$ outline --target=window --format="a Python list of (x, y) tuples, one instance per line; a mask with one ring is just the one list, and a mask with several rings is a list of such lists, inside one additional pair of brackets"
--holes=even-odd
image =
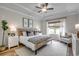
[(47, 34), (56, 34), (64, 36), (65, 32), (65, 23), (64, 19), (58, 19), (60, 20), (52, 21), (48, 21), (47, 24)]

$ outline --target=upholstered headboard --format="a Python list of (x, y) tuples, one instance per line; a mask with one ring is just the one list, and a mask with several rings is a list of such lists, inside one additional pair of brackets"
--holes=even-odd
[(23, 36), (23, 31), (21, 29), (17, 29), (17, 32), (18, 36)]
[(17, 29), (18, 33), (18, 36), (23, 36), (24, 32), (25, 32), (27, 36), (31, 36), (35, 35), (36, 30), (35, 32), (35, 30), (31, 28), (32, 29), (26, 28), (19, 28)]

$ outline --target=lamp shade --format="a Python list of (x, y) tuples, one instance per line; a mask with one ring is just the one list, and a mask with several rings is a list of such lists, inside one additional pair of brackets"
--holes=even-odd
[(77, 31), (77, 36), (79, 39), (79, 24), (77, 24), (76, 23), (75, 28)]
[(10, 27), (10, 31), (12, 32), (16, 32), (16, 28), (15, 25), (11, 24), (13, 25), (8, 26)]
[(75, 29), (79, 31), (79, 24), (76, 24), (75, 27)]

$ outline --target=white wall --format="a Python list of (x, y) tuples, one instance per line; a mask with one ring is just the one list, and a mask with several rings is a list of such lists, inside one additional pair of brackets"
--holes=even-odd
[[(17, 27), (22, 27), (22, 18), (25, 17), (27, 18), (27, 15), (26, 16), (14, 12), (3, 9), (0, 8), (0, 22), (1, 20), (7, 20), (10, 26), (11, 24), (14, 24), (15, 26), (17, 26)], [(39, 27), (40, 28), (40, 20), (38, 21), (38, 19), (33, 17), (33, 26), (35, 28), (35, 27)], [(2, 41), (2, 34), (1, 34), (2, 32), (0, 28), (0, 45), (1, 45), (1, 41)], [(28, 17), (29, 18), (29, 17)], [(1, 28), (1, 27), (0, 27)]]

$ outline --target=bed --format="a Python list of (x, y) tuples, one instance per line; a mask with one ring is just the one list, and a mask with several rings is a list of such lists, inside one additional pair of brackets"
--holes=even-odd
[(47, 35), (37, 35), (33, 36), (20, 36), (20, 43), (21, 43), (32, 50), (33, 52), (34, 50), (35, 54), (37, 54), (37, 50), (41, 47), (47, 44), (47, 42), (49, 42), (51, 37)]

